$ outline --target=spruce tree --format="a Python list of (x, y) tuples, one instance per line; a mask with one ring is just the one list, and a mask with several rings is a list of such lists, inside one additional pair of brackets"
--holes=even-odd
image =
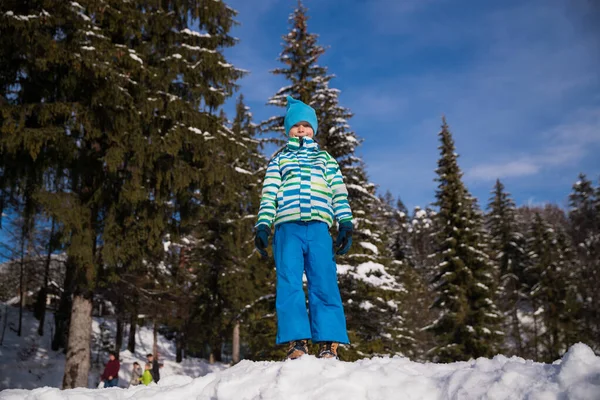
[[(380, 200), (384, 206), (383, 219), (380, 223), (386, 243), (386, 249), (391, 261), (389, 271), (403, 286), (404, 291), (400, 299), (396, 313), (400, 315), (402, 319), (400, 327), (403, 331), (397, 335), (397, 340), (403, 354), (413, 359), (423, 360), (424, 356), (424, 350), (430, 342), (432, 336), (427, 332), (422, 332), (421, 329), (429, 320), (428, 304), (432, 301), (431, 294), (426, 277), (421, 272), (417, 266), (413, 244), (414, 229), (406, 208), (400, 199), (395, 202), (389, 192)], [(418, 219), (423, 216), (420, 212)]]
[[(179, 238), (191, 230), (204, 203), (201, 196), (208, 188), (227, 180), (231, 170), (217, 167), (225, 138), (218, 133), (222, 122), (213, 113), (231, 93), (242, 73), (224, 61), (222, 49), (236, 42), (229, 34), (235, 12), (220, 2), (189, 3), (180, 1), (156, 2), (114, 2), (10, 2), (2, 4), (3, 21), (0, 34), (3, 46), (0, 63), (3, 67), (0, 111), (2, 169), (12, 171), (2, 179), (3, 193), (30, 178), (59, 170), (67, 170), (67, 185), (62, 193), (42, 188), (37, 198), (46, 212), (62, 224), (69, 239), (66, 249), (74, 290), (64, 383), (64, 388), (87, 385), (89, 361), (92, 298), (99, 276), (111, 283), (119, 279), (119, 272), (134, 271), (141, 275), (148, 275), (148, 266), (158, 266), (164, 255), (163, 241), (167, 233)], [(44, 163), (32, 171), (27, 168), (40, 160)]]
[(466, 247), (471, 253), (472, 259), (469, 266), (473, 276), (473, 284), (469, 289), (469, 301), (470, 309), (468, 324), (474, 328), (477, 334), (476, 339), (472, 344), (474, 354), (478, 356), (491, 357), (497, 354), (501, 347), (501, 343), (506, 333), (500, 329), (504, 322), (502, 315), (496, 304), (497, 300), (497, 275), (491, 258), (489, 245), (490, 239), (488, 234), (484, 227), (484, 216), (477, 203), (476, 199), (468, 196), (471, 218), (471, 226), (468, 231), (470, 238), (471, 245)]
[(525, 245), (525, 238), (518, 228), (516, 218), (516, 206), (509, 193), (505, 192), (503, 185), (498, 178), (488, 204), (487, 227), (489, 232), (492, 258), (498, 265), (499, 284), (498, 291), (500, 309), (504, 316), (506, 324), (503, 330), (506, 332), (505, 343), (509, 352), (518, 355), (523, 355), (522, 330), (521, 322), (519, 318), (519, 311), (522, 306), (523, 294), (522, 290), (523, 272), (527, 264)]
[(574, 317), (577, 313), (575, 301), (575, 294), (573, 278), (573, 260), (568, 239), (563, 227), (559, 224), (551, 224), (547, 219), (549, 214), (547, 210), (535, 210), (531, 227), (528, 244), (530, 264), (526, 272), (527, 294), (532, 306), (533, 327), (530, 350), (535, 359), (547, 362), (551, 362), (559, 358), (574, 339)]
[(205, 210), (213, 214), (203, 216), (204, 225), (195, 232), (204, 248), (198, 247), (194, 255), (196, 270), (200, 280), (207, 283), (201, 290), (201, 309), (196, 321), (201, 333), (195, 340), (209, 343), (213, 359), (220, 361), (222, 345), (231, 343), (234, 330), (241, 333), (241, 340), (254, 341), (248, 323), (246, 307), (264, 296), (274, 293), (273, 280), (266, 278), (272, 275), (272, 268), (253, 255), (254, 248), (252, 230), (259, 203), (259, 189), (258, 172), (264, 169), (266, 160), (258, 153), (259, 143), (254, 137), (256, 128), (252, 122), (251, 115), (240, 96), (236, 108), (236, 116), (230, 128), (223, 126), (223, 131), (229, 139), (225, 153), (227, 158), (224, 162), (236, 173), (227, 184), (213, 189), (206, 197), (215, 203)]
[(600, 348), (600, 313), (597, 306), (600, 301), (600, 297), (597, 289), (600, 284), (600, 187), (594, 189), (593, 184), (584, 174), (580, 174), (578, 180), (573, 186), (572, 192), (569, 197), (569, 211), (570, 233), (576, 253), (576, 264), (578, 293), (582, 300), (581, 315), (581, 325), (580, 330), (582, 339), (596, 350)]
[(439, 186), (436, 195), (436, 204), (439, 208), (437, 216), (439, 230), (437, 237), (438, 246), (436, 256), (439, 261), (434, 281), (437, 297), (431, 306), (440, 312), (438, 318), (426, 328), (435, 334), (437, 345), (429, 351), (435, 360), (445, 362), (484, 356), (491, 356), (495, 354), (494, 342), (497, 336), (497, 330), (494, 325), (498, 322), (498, 317), (494, 310), (494, 302), (491, 296), (491, 266), (483, 247), (481, 231), (481, 217), (478, 213), (477, 206), (462, 181), (462, 173), (458, 165), (454, 142), (444, 117), (440, 134), (440, 157), (437, 170)]
[[(317, 44), (318, 35), (308, 32), (308, 21), (307, 8), (298, 0), (297, 8), (290, 16), (288, 21), (291, 27), (290, 32), (282, 37), (284, 48), (277, 59), (285, 66), (272, 70), (273, 74), (283, 76), (290, 84), (280, 89), (274, 96), (269, 99), (268, 104), (282, 107), (286, 107), (286, 96), (291, 96), (304, 102), (316, 108), (314, 102), (315, 94), (319, 88), (331, 78), (326, 75), (327, 69), (317, 64), (319, 57), (325, 53), (325, 48)], [(284, 134), (284, 116), (274, 116), (261, 124), (261, 130), (269, 132), (276, 132)]]

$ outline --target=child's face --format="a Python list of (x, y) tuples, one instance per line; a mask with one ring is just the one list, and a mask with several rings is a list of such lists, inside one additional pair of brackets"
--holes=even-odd
[(313, 128), (311, 126), (308, 122), (303, 121), (296, 124), (291, 128), (289, 133), (290, 137), (306, 137), (313, 138), (314, 134)]

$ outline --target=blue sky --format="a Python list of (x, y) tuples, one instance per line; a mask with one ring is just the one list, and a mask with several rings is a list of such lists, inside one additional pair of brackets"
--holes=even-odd
[[(319, 62), (336, 76), (331, 85), (341, 90), (340, 103), (355, 112), (350, 124), (364, 142), (358, 151), (366, 163), (370, 178), (380, 189), (401, 197), (407, 206), (426, 205), (434, 201), (434, 172), (439, 154), (437, 137), (442, 115), (446, 116), (454, 136), (465, 181), (473, 194), (485, 205), (496, 178), (500, 177), (519, 205), (552, 202), (564, 206), (572, 185), (581, 171), (597, 183), (600, 173), (600, 32), (593, 22), (600, 16), (590, 0), (517, 0), (490, 1), (468, 0), (305, 0), (309, 13), (309, 31), (320, 35), (319, 43), (328, 49)], [(268, 72), (280, 65), (276, 59), (281, 50), (281, 36), (289, 32), (288, 17), (296, 6), (297, 0), (224, 0), (237, 11), (240, 25), (232, 32), (241, 42), (226, 52), (229, 61), (238, 67), (249, 70), (250, 74), (239, 82), (257, 123), (284, 110), (264, 104), (286, 82)]]

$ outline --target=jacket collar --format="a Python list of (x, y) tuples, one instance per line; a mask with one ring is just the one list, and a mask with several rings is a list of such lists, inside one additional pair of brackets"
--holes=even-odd
[(287, 144), (287, 149), (294, 152), (300, 150), (301, 148), (310, 151), (318, 151), (319, 147), (316, 141), (311, 138), (307, 137), (303, 138), (303, 143), (301, 147), (300, 143), (300, 139), (297, 137), (290, 137)]

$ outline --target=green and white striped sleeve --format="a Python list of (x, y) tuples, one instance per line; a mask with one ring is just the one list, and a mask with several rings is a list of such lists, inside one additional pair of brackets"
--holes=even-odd
[(332, 204), (334, 215), (338, 223), (347, 222), (352, 222), (353, 217), (352, 214), (348, 199), (348, 193), (339, 165), (335, 159), (329, 155), (327, 163), (327, 171), (328, 183), (333, 193)]
[(281, 175), (279, 167), (279, 161), (278, 157), (275, 157), (269, 162), (263, 184), (262, 194), (260, 204), (258, 216), (258, 220), (255, 227), (263, 224), (270, 228), (275, 217), (277, 209), (277, 196), (281, 183)]

